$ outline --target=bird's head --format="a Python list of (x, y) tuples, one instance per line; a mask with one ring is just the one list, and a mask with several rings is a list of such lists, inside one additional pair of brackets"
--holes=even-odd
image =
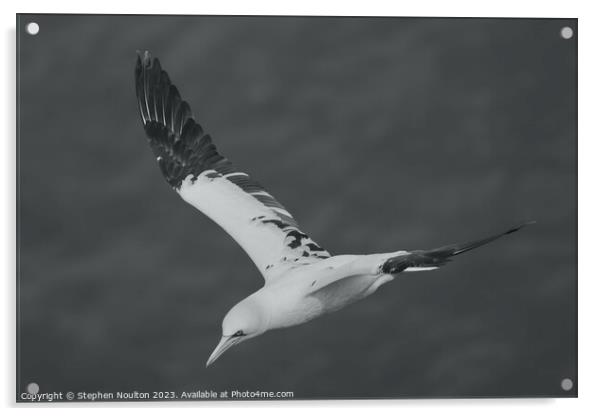
[(207, 367), (217, 360), (224, 352), (233, 346), (254, 337), (260, 335), (266, 331), (267, 327), (267, 314), (265, 309), (257, 299), (251, 297), (242, 301), (233, 307), (226, 315), (222, 323), (222, 336), (220, 341), (215, 349), (210, 356), (206, 364)]

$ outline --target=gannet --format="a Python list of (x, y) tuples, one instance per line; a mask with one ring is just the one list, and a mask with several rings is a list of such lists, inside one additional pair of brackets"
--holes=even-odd
[(232, 307), (223, 319), (221, 340), (206, 362), (206, 366), (212, 365), (228, 348), (273, 329), (289, 327), (305, 323), (327, 313), (333, 312), (372, 294), (380, 287), (402, 273), (437, 269), (450, 261), (453, 257), (521, 229), (527, 222), (501, 233), (466, 243), (449, 245), (429, 250), (415, 250), (363, 255), (332, 255), (302, 231), (290, 212), (259, 184), (218, 152), (212, 139), (195, 120), (187, 102), (182, 100), (177, 89), (161, 66), (159, 60), (146, 51), (138, 54), (135, 71), (136, 92), (140, 113), (148, 141), (161, 171), (169, 185), (186, 201), (222, 227), (245, 251), (259, 270), (265, 281), (264, 286)]

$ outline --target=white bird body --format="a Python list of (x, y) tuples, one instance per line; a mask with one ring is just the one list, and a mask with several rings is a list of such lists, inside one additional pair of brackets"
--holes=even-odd
[(332, 257), (310, 265), (294, 268), (288, 271), (280, 278), (268, 283), (248, 298), (261, 299), (261, 303), (265, 305), (269, 315), (269, 322), (266, 330), (289, 327), (307, 322), (324, 314), (336, 311), (373, 293), (382, 284), (393, 279), (392, 275), (376, 273), (378, 265), (391, 256), (387, 255), (342, 255)]
[(222, 339), (209, 358), (207, 365), (213, 362), (230, 347), (272, 329), (288, 327), (305, 323), (324, 314), (336, 311), (373, 293), (382, 285), (403, 272), (433, 270), (445, 264), (454, 256), (476, 248), (521, 228), (515, 227), (503, 233), (467, 243), (445, 246), (430, 250), (397, 251), (388, 253), (332, 256), (302, 231), (289, 211), (247, 174), (237, 170), (229, 160), (219, 154), (211, 138), (194, 119), (187, 103), (181, 100), (179, 93), (159, 64), (147, 51), (136, 63), (136, 90), (140, 113), (149, 142), (165, 179), (182, 198), (221, 226), (246, 252), (264, 277), (265, 285), (230, 309), (222, 323)]

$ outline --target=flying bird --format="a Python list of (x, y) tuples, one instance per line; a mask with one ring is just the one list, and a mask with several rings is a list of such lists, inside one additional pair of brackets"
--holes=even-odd
[(148, 141), (163, 175), (168, 183), (185, 201), (199, 210), (223, 228), (247, 253), (265, 280), (264, 286), (232, 307), (223, 319), (221, 339), (205, 365), (210, 365), (232, 346), (260, 335), (269, 330), (302, 324), (323, 315), (340, 309), (372, 294), (381, 286), (403, 273), (438, 269), (456, 256), (521, 229), (526, 223), (489, 237), (461, 244), (454, 244), (428, 250), (415, 250), (363, 255), (332, 255), (303, 232), (289, 211), (261, 185), (219, 153), (212, 139), (195, 120), (187, 102), (182, 100), (178, 90), (160, 64), (148, 51), (138, 55), (135, 70), (135, 83), (138, 106)]

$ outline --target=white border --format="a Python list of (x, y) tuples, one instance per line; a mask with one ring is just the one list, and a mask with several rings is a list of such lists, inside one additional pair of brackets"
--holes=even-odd
[[(221, 410), (255, 414), (269, 412), (304, 414), (318, 408), (327, 412), (343, 407), (348, 412), (364, 415), (371, 407), (386, 413), (410, 412), (414, 414), (479, 415), (505, 415), (516, 411), (547, 415), (594, 414), (602, 408), (598, 401), (598, 389), (602, 387), (600, 311), (602, 289), (599, 246), (601, 206), (600, 195), (602, 177), (599, 166), (602, 135), (600, 131), (601, 107), (601, 15), (595, 1), (523, 1), (508, 0), (495, 2), (454, 0), (399, 2), (390, 2), (374, 0), (357, 2), (303, 0), (294, 3), (273, 1), (197, 1), (185, 6), (174, 2), (158, 1), (131, 2), (107, 0), (92, 2), (54, 0), (50, 1), (20, 1), (2, 5), (3, 41), (3, 63), (0, 67), (4, 96), (1, 102), (1, 123), (5, 132), (2, 142), (2, 178), (0, 191), (3, 197), (0, 220), (0, 253), (5, 270), (3, 277), (1, 320), (3, 340), (0, 344), (3, 374), (0, 380), (0, 402), (14, 412), (15, 382), (15, 95), (15, 13), (56, 13), (243, 14), (451, 16), (526, 17), (579, 17), (578, 39), (579, 43), (579, 190), (579, 395), (580, 399), (442, 400), (369, 401), (309, 401), (289, 403), (249, 402), (154, 404), (143, 404), (144, 412), (165, 412), (165, 407), (174, 406), (180, 411), (203, 412)], [(72, 408), (79, 413), (84, 406), (86, 411), (121, 412), (142, 405), (137, 403), (97, 405), (45, 405), (45, 411), (62, 413)], [(31, 411), (30, 406), (20, 405), (22, 411)]]

